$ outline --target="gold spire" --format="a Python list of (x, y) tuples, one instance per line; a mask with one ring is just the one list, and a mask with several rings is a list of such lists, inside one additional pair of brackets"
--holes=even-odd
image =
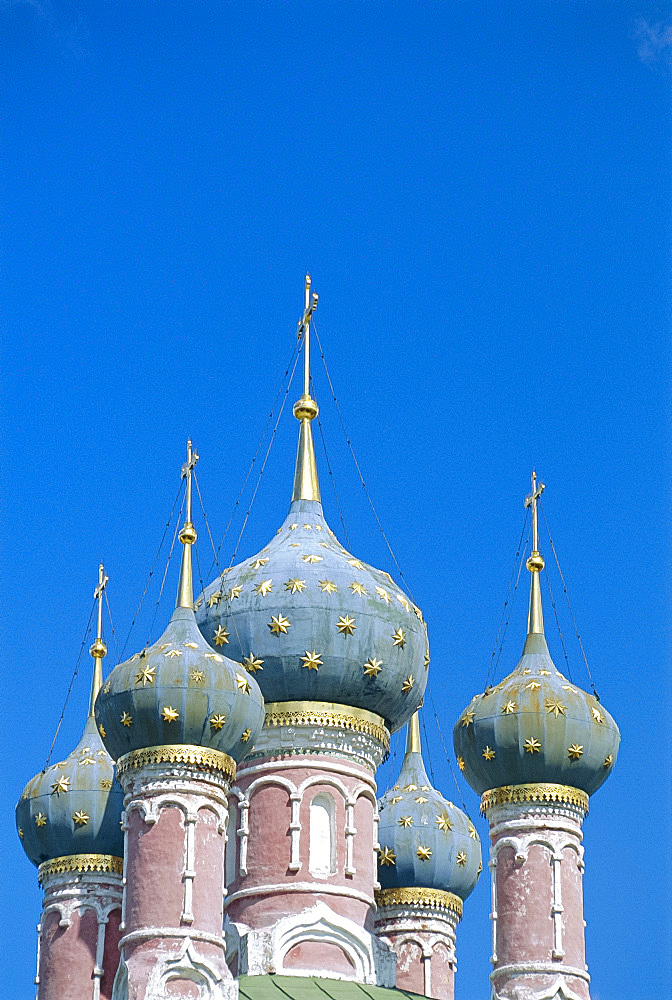
[(190, 546), (195, 542), (197, 535), (192, 522), (192, 472), (198, 460), (199, 456), (192, 447), (192, 441), (187, 440), (187, 459), (181, 470), (181, 478), (186, 479), (185, 516), (185, 523), (179, 534), (179, 540), (183, 546), (177, 597), (176, 607), (193, 609), (193, 591), (191, 553)]
[(421, 746), (419, 722), (419, 713), (417, 710), (411, 718), (407, 725), (406, 754), (417, 753), (421, 754)]
[(318, 406), (310, 395), (310, 320), (319, 300), (316, 293), (310, 294), (311, 279), (308, 273), (305, 278), (304, 297), (304, 311), (297, 328), (297, 338), (303, 336), (304, 362), (303, 394), (293, 407), (294, 416), (300, 421), (300, 426), (292, 496), (292, 501), (303, 500), (321, 501), (312, 436), (311, 422), (318, 413)]
[(109, 578), (104, 574), (104, 566), (100, 563), (98, 573), (98, 584), (94, 591), (94, 599), (98, 601), (97, 618), (97, 629), (96, 638), (90, 648), (90, 652), (94, 664), (88, 717), (93, 718), (96, 698), (102, 685), (102, 660), (107, 652), (107, 648), (102, 639), (102, 616), (103, 594)]
[(539, 578), (539, 574), (546, 564), (538, 549), (538, 527), (537, 502), (546, 485), (537, 481), (536, 471), (533, 470), (531, 477), (531, 492), (525, 499), (524, 504), (526, 508), (532, 507), (532, 551), (526, 562), (526, 566), (531, 574), (530, 599), (528, 617), (528, 635), (537, 634), (544, 634), (543, 618)]

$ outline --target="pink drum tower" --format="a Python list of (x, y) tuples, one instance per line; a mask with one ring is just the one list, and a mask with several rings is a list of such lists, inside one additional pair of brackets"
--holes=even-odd
[(453, 734), (457, 760), (471, 786), (481, 794), (481, 807), (490, 824), (491, 921), (492, 925), (492, 1000), (588, 1000), (590, 979), (585, 960), (582, 878), (584, 863), (581, 826), (588, 809), (589, 797), (611, 773), (620, 739), (616, 724), (595, 697), (582, 691), (559, 672), (550, 658), (544, 634), (539, 574), (545, 565), (538, 548), (537, 503), (544, 488), (532, 473), (532, 490), (525, 502), (532, 510), (532, 550), (526, 564), (531, 576), (527, 636), (520, 662), (503, 681), (475, 696), (459, 718)]

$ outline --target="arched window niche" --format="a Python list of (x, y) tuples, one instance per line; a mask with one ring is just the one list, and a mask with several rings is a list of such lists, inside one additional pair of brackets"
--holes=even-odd
[(313, 797), (310, 806), (309, 872), (314, 876), (320, 878), (326, 878), (336, 873), (335, 805), (332, 796), (324, 791)]

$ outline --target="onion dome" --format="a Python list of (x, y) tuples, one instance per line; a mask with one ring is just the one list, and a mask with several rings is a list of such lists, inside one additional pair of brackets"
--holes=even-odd
[(179, 535), (183, 548), (176, 606), (166, 630), (156, 642), (114, 668), (97, 698), (95, 709), (97, 724), (104, 729), (106, 745), (116, 760), (129, 752), (154, 747), (189, 745), (222, 752), (237, 761), (244, 756), (260, 731), (264, 716), (263, 700), (257, 684), (240, 665), (216, 651), (204, 640), (196, 624), (193, 608), (191, 555), (190, 548), (197, 536), (191, 520), (191, 472), (198, 458), (189, 441), (187, 445), (187, 461), (181, 472), (186, 481), (186, 521)]
[(475, 696), (460, 716), (454, 730), (454, 745), (459, 765), (470, 785), (479, 793), (505, 786), (535, 783), (552, 783), (579, 789), (589, 795), (596, 791), (610, 774), (616, 759), (620, 738), (616, 723), (596, 698), (569, 681), (556, 667), (551, 659), (545, 639), (539, 577), (544, 561), (538, 550), (537, 501), (544, 488), (532, 473), (532, 493), (525, 499), (533, 514), (533, 548), (526, 564), (531, 576), (527, 637), (519, 664), (502, 682)]
[(293, 490), (288, 515), (272, 540), (260, 552), (224, 572), (204, 590), (196, 602), (197, 620), (206, 640), (239, 661), (258, 682), (267, 704), (291, 701), (327, 702), (366, 709), (382, 717), (392, 732), (403, 726), (423, 700), (429, 661), (426, 626), (420, 611), (386, 573), (362, 562), (340, 544), (323, 516), (311, 428), (319, 407), (310, 396), (308, 359), (310, 318), (317, 297), (310, 303), (307, 277), (305, 311), (298, 328), (304, 333), (304, 392), (292, 411), (300, 424)]
[(464, 813), (432, 787), (427, 776), (422, 757), (417, 711), (408, 725), (406, 752), (399, 775), (392, 789), (388, 790), (379, 804), (379, 832), (378, 878), (382, 889), (421, 888), (450, 892), (464, 900), (472, 892), (482, 868), (480, 840), (474, 826)]
[(67, 757), (39, 773), (25, 787), (16, 808), (16, 819), (19, 836), (30, 860), (36, 865), (58, 858), (87, 855), (110, 856), (119, 860), (123, 855), (123, 835), (119, 824), (123, 807), (123, 792), (115, 776), (114, 762), (103, 744), (94, 719), (94, 703), (102, 682), (102, 659), (108, 652), (102, 638), (102, 596), (107, 579), (102, 564), (99, 568), (99, 584), (95, 592), (98, 602), (98, 625), (97, 636), (90, 650), (93, 660), (93, 674), (88, 717), (79, 743)]

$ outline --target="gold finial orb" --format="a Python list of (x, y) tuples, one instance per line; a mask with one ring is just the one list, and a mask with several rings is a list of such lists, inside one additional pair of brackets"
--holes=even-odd
[(90, 648), (90, 655), (94, 658), (101, 659), (105, 657), (107, 653), (107, 646), (100, 638), (96, 638)]
[(186, 522), (180, 532), (178, 537), (180, 542), (183, 544), (192, 544), (196, 541), (197, 535), (195, 528), (191, 522)]
[(298, 420), (302, 420), (306, 419), (312, 421), (317, 415), (319, 411), (317, 404), (308, 394), (304, 393), (293, 406), (293, 414)]
[(531, 572), (539, 572), (543, 570), (545, 566), (545, 562), (539, 551), (533, 551), (526, 561), (526, 568)]

